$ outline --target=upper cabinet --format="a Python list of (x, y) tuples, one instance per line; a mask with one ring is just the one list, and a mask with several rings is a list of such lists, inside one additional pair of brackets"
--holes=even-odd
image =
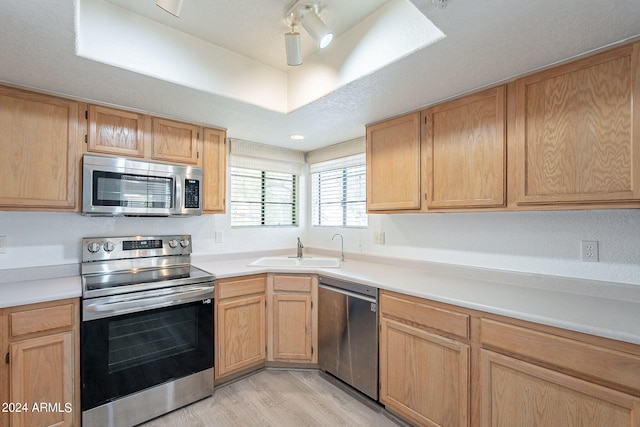
[(100, 106), (89, 105), (87, 110), (88, 128), (86, 151), (126, 157), (142, 158), (150, 160), (172, 163), (199, 166), (203, 168), (203, 213), (224, 213), (226, 198), (226, 130), (207, 128), (198, 125)]
[(182, 163), (186, 164), (201, 165), (201, 161), (199, 155), (199, 130), (198, 126), (192, 124), (154, 117), (152, 120), (152, 153), (151, 158), (157, 160)]
[(144, 116), (140, 114), (101, 106), (88, 105), (88, 130), (87, 151), (92, 152), (108, 154), (121, 155), (129, 157), (144, 157)]
[(79, 104), (74, 101), (0, 86), (0, 183), (0, 207), (7, 209), (48, 210), (72, 211), (78, 208), (78, 193), (77, 189), (79, 148)]
[(203, 187), (206, 189), (204, 197), (203, 209), (205, 213), (225, 213), (226, 175), (226, 132), (223, 130), (204, 128), (203, 153), (203, 157), (202, 161), (203, 165), (204, 179)]
[(420, 113), (414, 113), (367, 126), (367, 208), (369, 213), (499, 210), (617, 208), (640, 208), (640, 114), (632, 109), (640, 102), (640, 43), (625, 46), (524, 77), (513, 82), (433, 106)]
[(640, 114), (632, 108), (640, 102), (640, 87), (639, 44), (624, 47), (526, 77), (515, 82), (515, 128), (513, 144), (515, 155), (516, 201), (518, 205), (600, 203), (622, 202), (640, 200)]
[(424, 185), (428, 209), (451, 208), (501, 207), (505, 205), (506, 177), (506, 147), (505, 86), (501, 86), (436, 106), (424, 111), (422, 132), (423, 142), (426, 146)]
[(367, 165), (367, 211), (419, 210), (421, 206), (420, 133), (420, 113), (414, 113), (367, 127), (366, 161)]

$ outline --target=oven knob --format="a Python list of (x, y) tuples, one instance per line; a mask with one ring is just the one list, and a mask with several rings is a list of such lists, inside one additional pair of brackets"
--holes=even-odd
[(88, 251), (91, 253), (95, 253), (99, 251), (101, 246), (100, 245), (99, 243), (95, 242), (91, 242), (87, 247)]
[(172, 248), (176, 248), (178, 245), (178, 240), (176, 239), (173, 239), (169, 240), (169, 246)]
[(180, 241), (180, 245), (184, 248), (188, 247), (190, 244), (190, 240), (188, 239), (183, 239)]
[(112, 252), (115, 248), (115, 246), (113, 242), (108, 241), (103, 244), (103, 249), (107, 252)]

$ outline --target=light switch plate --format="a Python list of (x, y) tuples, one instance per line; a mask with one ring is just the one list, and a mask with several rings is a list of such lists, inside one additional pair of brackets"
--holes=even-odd
[(7, 236), (0, 236), (0, 254), (3, 254), (7, 252)]

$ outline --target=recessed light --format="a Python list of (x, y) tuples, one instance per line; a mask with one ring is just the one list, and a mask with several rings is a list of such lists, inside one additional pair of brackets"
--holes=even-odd
[(290, 134), (290, 139), (295, 140), (301, 140), (305, 139), (305, 136), (300, 134), (292, 134), (291, 136)]

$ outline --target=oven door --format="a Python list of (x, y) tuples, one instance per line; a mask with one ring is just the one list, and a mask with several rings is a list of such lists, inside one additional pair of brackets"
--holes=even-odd
[[(165, 296), (138, 301), (139, 311), (132, 306), (133, 298), (123, 304), (115, 302), (102, 303), (99, 299), (84, 301), (83, 320), (81, 330), (81, 355), (82, 409), (84, 411), (154, 386), (190, 375), (213, 367), (213, 286), (209, 286), (211, 294), (202, 296), (202, 291), (194, 302), (184, 294), (174, 297), (175, 305)], [(107, 316), (87, 321), (97, 311)]]

